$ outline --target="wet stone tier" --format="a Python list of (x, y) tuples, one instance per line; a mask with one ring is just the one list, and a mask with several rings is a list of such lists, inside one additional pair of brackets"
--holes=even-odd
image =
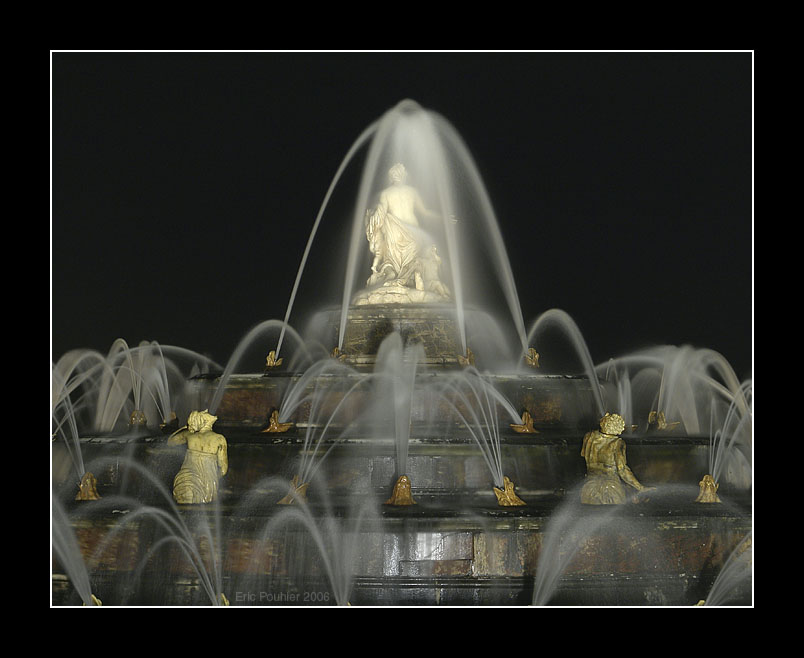
[[(474, 408), (444, 382), (463, 370), (458, 358), (463, 349), (450, 309), (390, 309), (366, 307), (351, 309), (344, 338), (345, 368), (313, 376), (281, 369), (229, 377), (216, 411), (215, 431), (226, 436), (229, 472), (219, 480), (218, 500), (208, 505), (173, 505), (172, 480), (181, 467), (186, 447), (168, 444), (167, 435), (151, 433), (85, 437), (81, 442), (83, 461), (96, 478), (100, 501), (76, 502), (71, 459), (64, 444), (53, 443), (53, 477), (61, 499), (69, 501), (70, 520), (94, 592), (105, 604), (208, 605), (222, 592), (232, 605), (330, 605), (341, 602), (345, 587), (353, 605), (601, 605), (693, 605), (704, 598), (729, 557), (752, 530), (750, 492), (721, 486), (722, 504), (695, 504), (699, 480), (707, 471), (709, 439), (668, 429), (629, 428), (623, 433), (629, 466), (642, 484), (656, 489), (636, 502), (612, 506), (580, 505), (579, 489), (587, 472), (581, 449), (584, 434), (599, 425), (590, 381), (584, 377), (547, 375), (521, 365), (505, 374), (477, 374), (505, 400), (492, 404), (484, 421), (468, 426)], [(399, 474), (394, 424), (377, 412), (377, 389), (370, 379), (381, 341), (396, 331), (407, 344), (422, 343), (426, 356), (410, 386), (406, 472), (416, 504), (408, 507), (385, 506)], [(499, 508), (493, 489), (495, 481), (481, 448), (487, 439), (498, 443), (502, 473), (512, 480), (525, 506)], [(207, 409), (222, 381), (214, 377), (188, 380), (186, 389), (191, 409)], [(315, 464), (305, 505), (280, 505), (302, 463)], [(57, 605), (78, 603), (63, 564), (54, 563), (53, 600)], [(272, 411), (282, 409), (289, 396), (301, 401), (278, 420), (293, 424), (285, 433), (266, 433)], [(528, 411), (536, 433), (519, 434), (510, 426)], [(332, 312), (323, 319), (336, 346), (340, 315)], [(554, 563), (562, 566), (552, 586), (543, 584)], [(328, 549), (329, 568), (318, 549), (316, 534)], [(750, 591), (736, 591), (736, 603), (750, 602)], [(490, 345), (476, 351), (490, 355)], [(348, 568), (338, 559), (349, 556)]]
[[(347, 425), (359, 418), (370, 404), (376, 402), (376, 391), (371, 388), (370, 373), (323, 375), (302, 383), (302, 374), (277, 371), (261, 375), (232, 375), (225, 384), (226, 389), (217, 411), (217, 428), (236, 428), (262, 429), (268, 426), (268, 418), (273, 410), (282, 408), (283, 402), (292, 391), (303, 402), (281, 419), (302, 427), (312, 424), (328, 422), (335, 427)], [(538, 427), (549, 428), (556, 427), (583, 432), (596, 425), (597, 419), (589, 382), (585, 377), (543, 375), (524, 372), (516, 375), (483, 375), (484, 380), (495, 387), (519, 415), (527, 409)], [(414, 425), (455, 416), (456, 407), (466, 414), (468, 410), (459, 396), (442, 387), (450, 371), (432, 367), (419, 369), (412, 393), (411, 421)], [(205, 408), (213, 398), (219, 380), (197, 379), (187, 384), (198, 408)], [(499, 409), (499, 417), (512, 422), (504, 409)], [(317, 417), (311, 419), (310, 413), (314, 398)], [(301, 385), (303, 390), (293, 390)]]
[[(739, 506), (697, 506), (678, 501), (646, 502), (612, 511), (588, 505), (573, 511), (572, 521), (597, 524), (590, 533), (568, 523), (557, 546), (550, 541), (551, 524), (564, 508), (556, 498), (514, 512), (481, 505), (469, 510), (441, 508), (435, 500), (424, 498), (418, 507), (381, 509), (378, 517), (363, 517), (359, 533), (342, 537), (353, 551), (349, 600), (354, 605), (498, 605), (531, 605), (544, 586), (539, 562), (559, 560), (563, 570), (548, 592), (551, 605), (693, 605), (705, 596), (727, 559), (750, 530), (750, 516)], [(223, 500), (217, 507), (203, 509), (183, 507), (175, 513), (191, 533), (210, 577), (216, 578), (232, 605), (331, 605), (336, 603), (332, 579), (344, 576), (337, 564), (330, 574), (302, 524), (286, 526), (288, 533), (271, 532), (272, 512), (258, 514)], [(192, 562), (177, 542), (170, 542), (153, 551), (164, 531), (159, 523), (124, 506), (103, 514), (91, 514), (75, 523), (76, 536), (94, 574), (95, 589), (104, 604), (208, 604), (208, 594)], [(309, 507), (313, 519), (332, 515), (344, 527), (356, 527), (348, 509)], [(74, 594), (58, 574), (54, 581), (54, 601), (69, 605)], [(750, 591), (737, 592), (738, 602), (750, 600)]]
[[(393, 333), (399, 333), (405, 345), (420, 344), (424, 350), (426, 364), (435, 365), (457, 364), (457, 357), (465, 353), (457, 326), (455, 306), (419, 305), (368, 305), (360, 307), (349, 307), (341, 350), (348, 364), (358, 366), (374, 363), (378, 351), (384, 339)], [(323, 341), (336, 346), (340, 332), (341, 310), (324, 311), (316, 321), (325, 327)]]
[[(492, 492), (490, 476), (476, 445), (466, 438), (420, 437), (411, 442), (409, 460), (415, 506), (403, 508), (384, 505), (395, 479), (394, 445), (356, 437), (320, 447), (329, 453), (308, 493), (307, 519), (323, 533), (334, 521), (338, 528), (354, 528), (350, 602), (356, 605), (530, 605), (539, 589), (539, 562), (550, 558), (548, 532), (554, 519), (570, 518), (559, 547), (564, 569), (550, 596), (552, 605), (691, 605), (703, 598), (728, 557), (751, 530), (750, 501), (743, 493), (724, 491), (725, 505), (694, 505), (698, 480), (707, 460), (705, 441), (671, 434), (627, 437), (629, 463), (644, 484), (661, 488), (641, 503), (606, 508), (577, 504), (578, 486), (584, 478), (579, 436), (546, 431), (534, 436), (504, 435), (505, 472), (513, 478), (526, 507), (498, 508)], [(165, 436), (98, 438), (84, 440), (86, 464), (97, 474), (101, 501), (71, 504), (73, 527), (96, 592), (104, 604), (178, 605), (210, 603), (203, 579), (178, 541), (165, 541), (166, 527), (183, 528), (208, 567), (219, 574), (223, 590), (233, 605), (334, 605), (334, 588), (307, 526), (283, 525), (291, 532), (278, 532), (272, 523), (284, 509), (278, 503), (305, 449), (299, 432), (276, 436), (245, 430), (228, 436), (230, 472), (221, 480), (220, 498), (214, 505), (171, 505), (170, 484), (182, 461), (181, 446), (168, 446)], [(69, 459), (61, 446), (54, 443), (54, 476), (64, 489), (71, 488)], [(53, 593), (55, 604), (75, 604), (75, 594), (56, 563)], [(355, 503), (369, 510), (358, 527)], [(574, 525), (592, 520), (593, 531)], [(741, 592), (742, 601), (750, 600), (750, 592)]]

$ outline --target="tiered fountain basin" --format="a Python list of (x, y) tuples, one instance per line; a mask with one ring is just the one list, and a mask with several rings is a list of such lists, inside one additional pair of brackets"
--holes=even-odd
[[(312, 521), (325, 526), (333, 518), (346, 522), (354, 516), (354, 501), (371, 503), (374, 513), (357, 535), (350, 601), (353, 605), (530, 605), (535, 600), (545, 560), (561, 554), (561, 577), (544, 602), (553, 605), (693, 605), (705, 597), (730, 554), (751, 532), (751, 492), (720, 487), (723, 504), (695, 504), (699, 480), (707, 472), (708, 436), (688, 436), (677, 429), (638, 428), (624, 432), (629, 467), (644, 485), (657, 488), (638, 502), (614, 506), (580, 505), (578, 489), (586, 474), (581, 449), (584, 434), (597, 426), (599, 416), (591, 381), (585, 376), (547, 375), (525, 365), (505, 374), (476, 371), (518, 412), (529, 411), (536, 433), (516, 433), (504, 405), (497, 405), (497, 427), (473, 427), (483, 436), (498, 435), (504, 473), (514, 482), (525, 507), (498, 507), (493, 478), (469, 427), (456, 419), (455, 410), (470, 418), (465, 400), (443, 383), (469, 367), (458, 362), (455, 323), (437, 310), (423, 317), (419, 309), (399, 309), (395, 314), (367, 308), (351, 311), (344, 342), (345, 365), (310, 377), (281, 367), (257, 374), (191, 378), (187, 392), (196, 409), (205, 409), (223, 384), (215, 429), (227, 438), (229, 471), (221, 480), (218, 501), (207, 505), (172, 505), (171, 484), (182, 463), (185, 447), (168, 445), (166, 434), (145, 431), (81, 439), (84, 461), (97, 478), (101, 501), (72, 503), (70, 518), (97, 596), (106, 604), (168, 605), (209, 604), (209, 596), (180, 546), (164, 541), (164, 528), (149, 514), (139, 515), (143, 505), (172, 516), (196, 533), (193, 542), (212, 565), (209, 537), (219, 546), (214, 552), (224, 592), (232, 605), (327, 605), (336, 603), (327, 574), (305, 528), (292, 526), (287, 534), (265, 536), (265, 528), (288, 506), (278, 505), (304, 456), (320, 464), (303, 506)], [(418, 338), (426, 354), (412, 378), (406, 474), (410, 477), (416, 506), (385, 506), (397, 476), (397, 440), (392, 427), (386, 431), (365, 420), (364, 411), (378, 401), (372, 378), (381, 341), (393, 332)], [(280, 420), (293, 424), (285, 433), (267, 433), (270, 413), (282, 407), (290, 390), (297, 399), (311, 398)], [(69, 491), (73, 478), (64, 445), (53, 443), (53, 479)], [(576, 522), (594, 522), (591, 532), (566, 527), (559, 548), (547, 548), (551, 524), (565, 516)], [(75, 604), (75, 594), (55, 564), (54, 603)], [(307, 559), (301, 576), (289, 562), (299, 554), (300, 545)], [(750, 601), (750, 591), (740, 591), (736, 601)]]
[[(544, 552), (549, 524), (562, 502), (557, 496), (531, 499), (525, 508), (503, 509), (475, 502), (470, 510), (440, 505), (437, 498), (418, 496), (419, 505), (408, 507), (386, 507), (381, 510), (381, 531), (372, 526), (360, 534), (351, 600), (352, 605), (531, 605), (533, 598), (538, 566)], [(733, 505), (698, 505), (679, 499), (625, 506), (603, 528), (588, 536), (569, 534), (565, 540), (568, 555), (558, 585), (548, 601), (550, 605), (693, 605), (704, 598), (728, 557), (751, 530), (750, 512)], [(301, 579), (288, 564), (287, 547), (296, 541), (287, 537), (263, 539), (262, 530), (281, 506), (242, 514), (226, 495), (215, 508), (183, 507), (178, 511), (188, 525), (209, 525), (221, 538), (221, 550), (216, 554), (223, 573), (223, 590), (233, 605), (333, 605), (334, 597), (309, 599), (330, 591), (328, 578), (304, 530), (293, 531), (310, 556)], [(132, 522), (107, 545), (103, 545), (105, 535), (117, 525), (125, 508), (115, 512), (95, 513), (73, 523), (79, 544), (93, 573), (94, 590), (104, 604), (181, 605), (209, 604), (194, 570), (178, 548), (169, 545), (148, 557), (162, 530), (146, 519)], [(54, 603), (70, 604), (75, 595), (64, 580), (54, 578)], [(344, 508), (329, 509), (311, 502), (311, 515), (349, 515)], [(585, 505), (581, 514), (591, 518), (608, 515), (611, 510)], [(209, 546), (201, 532), (196, 538), (203, 554), (209, 559)], [(735, 602), (750, 602), (750, 591), (741, 591)], [(571, 555), (575, 541), (581, 547)]]
[[(375, 501), (382, 530), (368, 529), (361, 536), (351, 601), (352, 605), (530, 605), (547, 525), (563, 506), (576, 499), (586, 469), (580, 453), (582, 434), (579, 418), (565, 424), (559, 401), (544, 405), (552, 412), (535, 418), (539, 434), (518, 434), (509, 428), (501, 432), (504, 471), (514, 482), (526, 507), (498, 508), (488, 470), (474, 441), (458, 425), (435, 427), (413, 420), (407, 465), (417, 506), (403, 507), (385, 506), (396, 476), (395, 441), (354, 433), (321, 442), (319, 456), (331, 448), (307, 494), (312, 517), (349, 516), (348, 500), (363, 499)], [(727, 505), (694, 504), (698, 481), (706, 469), (707, 439), (668, 432), (625, 434), (629, 465), (646, 486), (670, 487), (672, 492), (621, 507), (601, 531), (583, 539), (583, 548), (568, 562), (550, 604), (554, 605), (691, 605), (703, 598), (726, 558), (751, 530), (750, 498), (746, 492), (720, 490)], [(221, 480), (220, 501), (210, 506), (178, 506), (178, 513), (191, 528), (199, 520), (220, 533), (225, 587), (232, 604), (303, 605), (328, 603), (303, 599), (309, 593), (330, 591), (320, 566), (306, 569), (302, 581), (287, 572), (280, 540), (261, 541), (261, 530), (282, 507), (279, 502), (304, 450), (305, 418), (302, 410), (294, 420), (298, 425), (281, 435), (260, 432), (282, 375), (232, 377), (221, 407), (221, 427), (229, 446), (229, 473)], [(121, 592), (129, 592), (126, 603), (158, 605), (204, 604), (204, 593), (187, 561), (172, 547), (146, 559), (160, 533), (146, 520), (133, 522), (98, 556), (97, 548), (126, 511), (125, 505), (116, 510), (92, 511), (73, 526), (104, 604), (113, 604)], [(171, 508), (150, 480), (155, 476), (168, 491), (184, 455), (180, 446), (168, 446), (164, 435), (128, 437), (92, 437), (83, 441), (86, 462), (96, 469), (102, 500), (112, 501), (119, 492), (156, 507)], [(512, 389), (543, 400), (568, 400), (589, 385), (581, 378), (556, 378), (529, 374), (506, 382)], [(265, 400), (261, 413), (245, 414), (239, 427), (234, 412), (245, 400)], [(611, 513), (607, 506), (579, 506), (580, 514), (591, 517)], [(69, 588), (54, 582), (54, 600), (69, 603)], [(129, 467), (133, 460), (151, 475)], [(130, 580), (141, 565), (146, 565), (131, 586)], [(246, 498), (252, 501), (247, 512), (241, 508)], [(197, 380), (196, 386), (212, 385), (211, 381)], [(54, 449), (54, 465), (61, 463)]]

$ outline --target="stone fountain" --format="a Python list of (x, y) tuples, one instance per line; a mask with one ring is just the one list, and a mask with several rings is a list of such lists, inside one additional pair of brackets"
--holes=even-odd
[[(673, 347), (595, 365), (573, 320), (557, 309), (547, 310), (527, 331), (495, 212), (467, 148), (447, 120), (407, 99), (386, 113), (360, 136), (337, 171), (314, 225), (283, 320), (269, 320), (249, 331), (224, 368), (208, 363), (185, 374), (172, 411), (184, 419), (209, 418), (203, 430), (217, 442), (200, 444), (202, 433), (183, 428), (169, 438), (161, 430), (113, 431), (116, 417), (135, 405), (115, 383), (114, 360), (72, 354), (68, 367), (56, 368), (64, 400), (78, 394), (104, 408), (104, 425), (53, 439), (55, 496), (64, 500), (78, 547), (68, 559), (61, 553), (54, 559), (54, 603), (77, 603), (64, 563), (83, 565), (103, 605), (331, 605), (692, 605), (703, 599), (729, 556), (752, 530), (750, 396), (718, 354)], [(296, 293), (333, 189), (359, 149), (368, 149), (353, 215), (343, 232), (349, 246), (341, 304), (318, 309), (302, 334), (291, 323)], [(576, 371), (550, 372), (551, 355), (539, 348), (539, 335), (546, 325), (558, 327), (578, 365)], [(699, 480), (716, 472), (717, 504), (696, 504)], [(97, 499), (75, 501), (78, 480), (91, 470), (99, 493)], [(263, 362), (243, 365), (240, 357), (257, 344), (265, 348)], [(744, 578), (731, 600), (750, 604), (750, 588)], [(133, 387), (142, 399), (144, 383), (168, 379), (141, 373)], [(169, 359), (139, 359), (166, 374)], [(81, 598), (86, 599), (91, 586), (82, 578)]]

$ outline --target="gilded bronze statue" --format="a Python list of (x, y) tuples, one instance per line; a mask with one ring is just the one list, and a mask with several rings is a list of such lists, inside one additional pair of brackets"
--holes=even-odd
[(190, 412), (187, 426), (169, 437), (168, 445), (187, 444), (187, 449), (183, 464), (174, 479), (173, 488), (173, 496), (178, 504), (201, 504), (213, 502), (217, 498), (219, 478), (227, 474), (228, 468), (227, 442), (224, 436), (211, 430), (217, 418), (205, 410)]
[(581, 453), (586, 462), (587, 475), (581, 491), (581, 502), (585, 504), (601, 505), (608, 504), (623, 504), (628, 500), (623, 482), (639, 492), (648, 489), (639, 482), (627, 465), (625, 443), (620, 436), (625, 429), (625, 422), (620, 415), (607, 413), (600, 420), (600, 429), (589, 432), (584, 436)]

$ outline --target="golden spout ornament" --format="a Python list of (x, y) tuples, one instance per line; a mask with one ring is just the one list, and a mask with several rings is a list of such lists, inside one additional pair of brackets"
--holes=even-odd
[(275, 350), (271, 350), (266, 358), (266, 362), (264, 368), (265, 373), (280, 366), (283, 361), (283, 357), (277, 358)]
[[(93, 594), (90, 594), (91, 606), (95, 606), (100, 607), (102, 606), (102, 601)], [(88, 607), (86, 603), (82, 603), (82, 606), (87, 607)]]
[(129, 425), (133, 427), (137, 426), (141, 426), (143, 427), (147, 425), (147, 420), (145, 415), (143, 411), (136, 408), (131, 414), (129, 420)]
[(680, 425), (680, 421), (677, 421), (668, 423), (666, 419), (664, 411), (650, 411), (648, 421), (649, 426), (654, 426), (658, 430), (671, 430)]
[(471, 349), (467, 347), (466, 355), (457, 355), (457, 360), (458, 364), (464, 367), (475, 366), (475, 357)]
[(348, 357), (348, 355), (340, 350), (340, 348), (335, 346), (330, 353), (330, 357), (342, 363), (346, 361)]
[(415, 505), (417, 503), (413, 498), (410, 478), (406, 475), (402, 475), (396, 480), (391, 497), (385, 501), (384, 505), (403, 506)]
[(78, 501), (87, 501), (98, 500), (101, 498), (97, 491), (97, 480), (91, 472), (86, 472), (82, 477), (79, 484), (79, 490), (75, 498)]
[(169, 417), (161, 422), (159, 426), (161, 431), (166, 434), (172, 434), (177, 430), (178, 426), (178, 419), (175, 411), (171, 411)]
[(283, 498), (277, 502), (277, 504), (284, 505), (294, 504), (295, 500), (306, 501), (306, 494), (309, 483), (299, 484), (299, 475), (294, 475), (291, 480), (289, 493)]
[(280, 423), (278, 417), (278, 410), (274, 409), (269, 417), (269, 426), (261, 431), (261, 433), (285, 433), (293, 427), (293, 422)]
[(722, 502), (717, 494), (719, 484), (715, 482), (712, 475), (706, 474), (699, 483), (700, 490), (695, 502), (700, 503), (720, 503)]
[(492, 487), (497, 499), (499, 506), (524, 506), (527, 504), (517, 496), (514, 490), (514, 483), (506, 476), (503, 477), (503, 489), (496, 487)]
[(228, 606), (231, 604), (230, 603), (226, 596), (221, 592), (219, 596), (219, 599), (222, 606)]
[(534, 368), (539, 368), (539, 353), (532, 347), (527, 350), (527, 352), (524, 357), (524, 359), (527, 365)]
[(538, 433), (533, 424), (533, 419), (530, 413), (526, 409), (522, 413), (522, 424), (510, 424), (511, 429), (518, 433), (523, 433), (527, 434)]

